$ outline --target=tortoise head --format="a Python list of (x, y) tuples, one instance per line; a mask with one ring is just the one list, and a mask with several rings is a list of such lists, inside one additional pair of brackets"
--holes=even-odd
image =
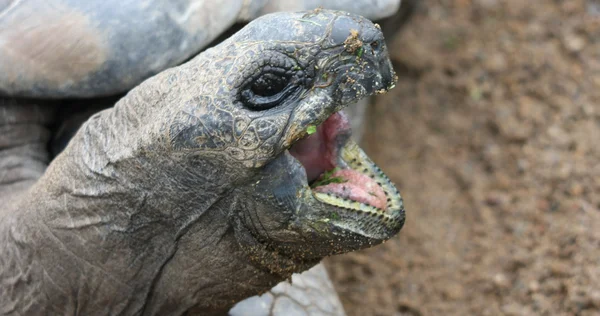
[(380, 243), (396, 234), (404, 224), (404, 211), (401, 197), (392, 183), (352, 140), (348, 121), (341, 111), (345, 106), (375, 93), (383, 93), (394, 86), (395, 77), (381, 31), (377, 25), (362, 17), (342, 12), (317, 10), (307, 13), (279, 13), (260, 17), (224, 42), (185, 64), (160, 75), (164, 106), (156, 108), (162, 118), (170, 118), (159, 127), (169, 155), (185, 157), (178, 163), (187, 167), (187, 172), (177, 174), (186, 185), (196, 185), (191, 174), (203, 174), (203, 185), (212, 184), (226, 202), (228, 215), (240, 244), (256, 258), (263, 258), (265, 253), (276, 253), (294, 262), (318, 260), (324, 256), (359, 249)]

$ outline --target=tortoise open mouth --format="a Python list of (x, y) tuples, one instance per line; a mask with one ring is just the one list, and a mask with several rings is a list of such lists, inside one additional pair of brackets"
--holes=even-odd
[(302, 164), (306, 172), (308, 182), (312, 189), (313, 196), (319, 201), (336, 207), (342, 210), (357, 212), (376, 217), (385, 222), (403, 220), (403, 203), (400, 194), (388, 177), (377, 167), (351, 138), (350, 123), (343, 112), (336, 112), (320, 125), (307, 137), (296, 142), (289, 150), (290, 154)]

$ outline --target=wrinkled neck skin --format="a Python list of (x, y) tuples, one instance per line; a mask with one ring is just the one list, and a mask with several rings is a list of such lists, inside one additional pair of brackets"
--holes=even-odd
[(110, 309), (110, 314), (179, 314), (196, 310), (208, 315), (223, 313), (242, 298), (262, 293), (290, 275), (292, 271), (278, 274), (256, 264), (267, 254), (244, 227), (237, 225), (232, 213), (238, 202), (231, 194), (240, 182), (251, 177), (240, 170), (224, 170), (227, 163), (222, 157), (186, 153), (165, 155), (166, 148), (153, 147), (146, 144), (148, 137), (158, 137), (164, 130), (152, 125), (151, 110), (140, 111), (143, 106), (160, 106), (167, 94), (155, 98), (158, 88), (146, 82), (141, 89), (135, 89), (114, 108), (101, 112), (90, 119), (32, 187), (22, 192), (14, 203), (2, 206), (0, 228), (0, 314), (15, 312), (19, 314), (87, 314)]

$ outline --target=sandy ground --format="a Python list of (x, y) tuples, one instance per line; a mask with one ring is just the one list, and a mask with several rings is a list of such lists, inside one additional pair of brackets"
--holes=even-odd
[(377, 100), (371, 110), (364, 148), (391, 177), (404, 195), (408, 221), (399, 236), (378, 247), (352, 254), (329, 258), (326, 263), (349, 315), (600, 315), (600, 1), (446, 0), (423, 0), (413, 17), (393, 40), (390, 49), (400, 80), (395, 90)]

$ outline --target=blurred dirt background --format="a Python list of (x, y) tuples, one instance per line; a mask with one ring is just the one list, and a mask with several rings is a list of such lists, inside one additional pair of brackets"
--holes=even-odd
[(353, 254), (329, 258), (326, 263), (349, 315), (600, 315), (600, 1), (447, 0), (422, 0), (411, 19), (391, 41), (389, 48), (400, 78), (398, 85), (391, 93), (379, 98), (371, 110), (364, 146), (370, 155), (393, 179), (403, 194), (407, 211), (407, 221), (399, 236), (378, 247)]

